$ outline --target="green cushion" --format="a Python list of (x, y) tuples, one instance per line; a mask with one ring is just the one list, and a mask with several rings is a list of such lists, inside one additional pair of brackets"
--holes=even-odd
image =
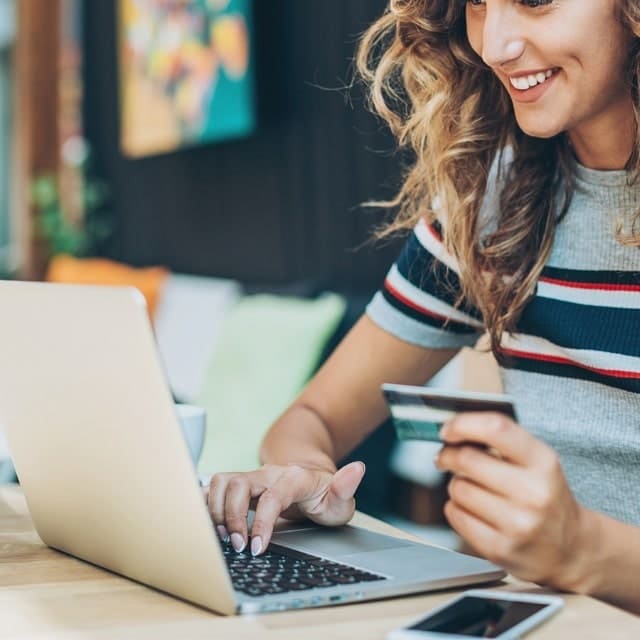
[(200, 394), (196, 401), (207, 410), (207, 435), (197, 470), (203, 473), (251, 470), (259, 465), (258, 451), (261, 440), (271, 424), (287, 407), (298, 394), (317, 366), (325, 346), (343, 317), (346, 303), (340, 295), (328, 294), (312, 300), (271, 295), (246, 296), (231, 310), (224, 324)]

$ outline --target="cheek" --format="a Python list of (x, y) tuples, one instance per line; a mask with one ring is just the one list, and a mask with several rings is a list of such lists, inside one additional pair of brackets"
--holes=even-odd
[(483, 29), (482, 22), (475, 17), (469, 17), (467, 12), (466, 26), (467, 38), (470, 45), (477, 55), (481, 57), (482, 55)]
[(581, 72), (577, 77), (579, 81), (578, 91), (580, 91), (584, 100), (588, 100), (598, 103), (605, 103), (617, 100), (621, 94), (626, 93), (624, 69), (627, 63), (626, 56), (620, 55), (618, 50), (622, 47), (611, 47), (608, 52), (609, 55), (604, 55), (601, 49), (584, 52), (581, 58)]

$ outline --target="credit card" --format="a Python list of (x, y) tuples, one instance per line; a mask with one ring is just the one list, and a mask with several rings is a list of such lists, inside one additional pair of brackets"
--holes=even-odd
[(442, 425), (458, 413), (484, 411), (504, 413), (515, 420), (516, 414), (511, 396), (500, 394), (430, 388), (416, 386), (392, 384), (382, 384), (382, 391), (388, 405), (397, 437), (401, 440), (421, 440), (441, 442), (440, 431)]

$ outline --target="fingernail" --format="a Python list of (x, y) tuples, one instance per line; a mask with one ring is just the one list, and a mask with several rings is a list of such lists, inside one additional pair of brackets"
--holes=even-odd
[(439, 435), (441, 439), (445, 439), (448, 434), (450, 430), (449, 423), (445, 423), (441, 428), (439, 432)]
[(241, 534), (237, 533), (233, 533), (230, 537), (232, 545), (235, 551), (239, 553), (243, 551), (246, 545), (245, 541)]
[(362, 466), (362, 470), (363, 476), (366, 471), (366, 466), (364, 462), (360, 461), (359, 460), (359, 464)]
[(221, 525), (217, 525), (216, 529), (221, 540), (225, 543), (229, 541), (229, 535), (227, 530), (225, 526)]
[(259, 555), (262, 550), (262, 540), (260, 536), (257, 536), (252, 538), (251, 543), (251, 552), (252, 556), (256, 556)]

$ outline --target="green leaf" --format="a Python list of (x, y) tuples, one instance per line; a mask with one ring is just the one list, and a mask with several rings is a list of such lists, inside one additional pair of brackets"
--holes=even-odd
[(66, 253), (77, 256), (88, 255), (99, 246), (99, 242), (108, 238), (114, 231), (113, 213), (102, 208), (109, 199), (110, 193), (108, 186), (104, 181), (85, 175), (81, 196), (84, 207), (84, 218), (79, 226), (68, 222), (59, 198), (57, 179), (55, 175), (44, 173), (34, 177), (31, 186), (31, 199), (36, 211), (36, 231), (46, 241), (51, 255)]

